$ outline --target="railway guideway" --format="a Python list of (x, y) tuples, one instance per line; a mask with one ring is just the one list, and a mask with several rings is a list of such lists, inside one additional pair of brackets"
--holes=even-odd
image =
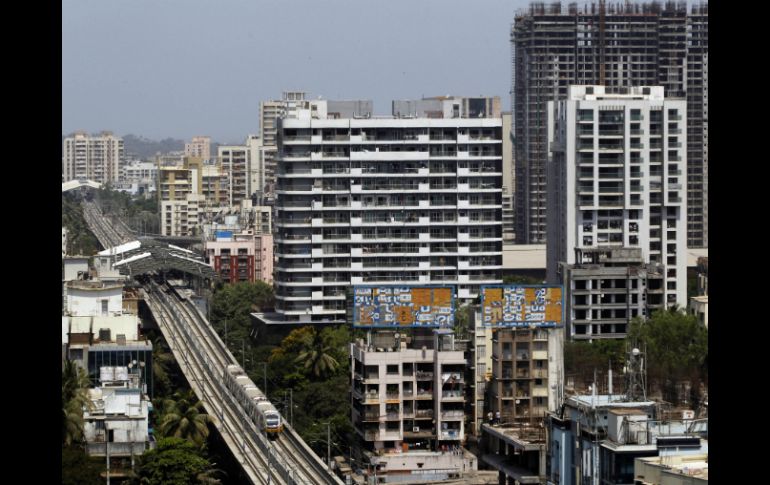
[(327, 470), (325, 465), (286, 422), (284, 434), (274, 443), (269, 442), (246, 416), (243, 410), (223, 385), (222, 374), (227, 365), (238, 363), (196, 307), (188, 300), (180, 302), (173, 294), (167, 294), (154, 282), (145, 287), (145, 299), (182, 370), (194, 391), (209, 412), (216, 427), (252, 482), (256, 484), (274, 483), (292, 485), (336, 484), (341, 485), (342, 481)]

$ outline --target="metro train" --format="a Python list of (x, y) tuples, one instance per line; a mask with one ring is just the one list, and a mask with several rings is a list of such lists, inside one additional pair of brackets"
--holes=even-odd
[(248, 416), (256, 426), (270, 438), (277, 438), (283, 430), (283, 422), (280, 414), (275, 407), (254, 384), (239, 365), (229, 365), (225, 368), (224, 375), (225, 386), (245, 410)]

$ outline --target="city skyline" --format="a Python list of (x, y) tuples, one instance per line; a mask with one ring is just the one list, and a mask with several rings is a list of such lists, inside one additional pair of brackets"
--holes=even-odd
[(485, 0), (470, 7), (465, 2), (428, 0), (414, 3), (399, 0), (385, 4), (344, 1), (320, 2), (297, 0), (290, 7), (281, 2), (230, 2), (213, 4), (198, 1), (151, 3), (144, 0), (127, 3), (63, 0), (62, 25), (62, 132), (110, 130), (120, 136), (131, 134), (152, 139), (173, 138), (189, 140), (194, 135), (208, 135), (218, 143), (240, 143), (247, 134), (259, 132), (259, 101), (279, 98), (284, 90), (302, 89), (315, 99), (373, 99), (375, 114), (390, 113), (390, 100), (442, 95), (473, 96), (500, 96), (504, 110), (510, 110), (510, 61), (509, 30), (516, 11), (530, 4), (526, 1)]

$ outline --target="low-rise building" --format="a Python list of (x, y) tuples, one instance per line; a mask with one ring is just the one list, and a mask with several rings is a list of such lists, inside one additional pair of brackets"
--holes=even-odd
[(153, 408), (149, 398), (141, 389), (141, 377), (144, 367), (131, 363), (130, 366), (119, 366), (115, 367), (105, 366), (100, 368), (100, 378), (101, 386), (89, 390), (89, 398), (92, 404), (91, 408), (84, 411), (84, 433), (86, 441), (86, 451), (90, 456), (109, 457), (112, 471), (127, 470), (134, 465), (135, 457), (154, 447), (154, 439), (149, 431), (149, 415)]
[(363, 460), (369, 464), (369, 474), (385, 481), (407, 481), (411, 483), (460, 477), (466, 472), (476, 470), (478, 466), (475, 456), (462, 448), (465, 439), (464, 414), (466, 360), (462, 351), (455, 349), (454, 335), (450, 330), (434, 330), (432, 337), (425, 335), (406, 338), (392, 332), (379, 332), (365, 344), (362, 339), (351, 345), (352, 401), (352, 421), (362, 444)]
[(66, 312), (73, 316), (96, 316), (121, 315), (123, 310), (122, 303), (123, 284), (107, 283), (102, 281), (82, 280), (76, 280), (66, 282)]
[(273, 239), (271, 234), (254, 234), (251, 230), (234, 234), (228, 231), (218, 231), (214, 240), (205, 241), (205, 251), (207, 263), (212, 266), (222, 280), (233, 283), (246, 281), (248, 282), (263, 281), (269, 284), (273, 281)]
[(603, 395), (593, 394), (572, 396), (566, 400), (562, 410), (550, 415), (548, 420), (550, 467), (548, 471), (548, 483), (564, 485), (635, 485), (634, 460), (643, 457), (668, 456), (678, 454), (700, 454), (708, 450), (707, 433), (708, 420), (682, 419), (662, 419), (658, 414), (658, 403), (651, 401), (635, 401), (627, 399), (625, 395)]
[(501, 483), (544, 483), (547, 474), (546, 459), (547, 444), (544, 422), (548, 412), (556, 410), (561, 399), (561, 385), (563, 370), (562, 352), (564, 331), (562, 327), (549, 328), (507, 328), (494, 330), (490, 351), (492, 355), (492, 379), (488, 385), (488, 395), (489, 407), (487, 423), (481, 426), (482, 433), (483, 461), (498, 471)]
[(690, 298), (690, 313), (696, 316), (701, 325), (705, 326), (708, 330), (708, 294), (703, 296), (698, 296)]
[(703, 485), (708, 483), (708, 454), (699, 454), (695, 455), (683, 455), (663, 456), (644, 458), (637, 458), (634, 463), (634, 470), (635, 484), (644, 485)]

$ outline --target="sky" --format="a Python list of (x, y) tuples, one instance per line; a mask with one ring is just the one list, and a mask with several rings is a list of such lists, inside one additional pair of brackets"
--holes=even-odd
[(314, 98), (337, 99), (373, 99), (375, 114), (389, 115), (391, 100), (440, 95), (500, 95), (504, 109), (510, 109), (511, 55), (509, 33), (514, 14), (530, 2), (521, 0), (62, 0), (62, 133), (109, 130), (120, 136), (131, 134), (157, 139), (169, 137), (189, 140), (193, 135), (208, 135), (219, 143), (242, 143), (248, 133), (258, 133), (260, 101), (280, 98), (284, 90), (302, 90)]

